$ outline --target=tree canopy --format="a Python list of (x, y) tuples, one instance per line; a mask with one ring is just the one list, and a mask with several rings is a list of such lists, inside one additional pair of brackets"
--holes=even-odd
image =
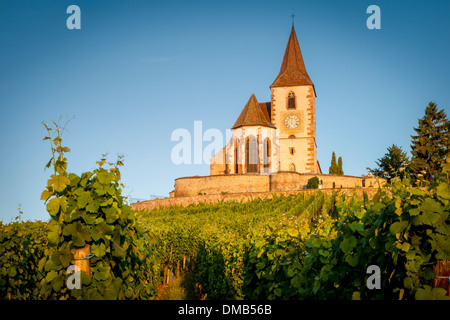
[(367, 167), (368, 171), (379, 177), (386, 178), (388, 182), (396, 176), (403, 178), (405, 175), (405, 170), (409, 163), (409, 159), (406, 152), (402, 150), (402, 148), (394, 144), (387, 148), (387, 153), (381, 158), (375, 161), (377, 168), (372, 169)]
[(422, 118), (418, 119), (418, 127), (414, 128), (416, 135), (412, 135), (411, 148), (412, 159), (409, 168), (412, 179), (417, 182), (421, 180), (427, 181), (431, 183), (438, 175), (450, 149), (450, 123), (444, 110), (439, 110), (435, 102), (430, 102), (425, 109), (425, 114)]

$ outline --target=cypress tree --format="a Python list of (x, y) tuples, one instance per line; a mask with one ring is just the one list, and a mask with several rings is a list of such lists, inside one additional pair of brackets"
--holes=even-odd
[(412, 157), (410, 167), (410, 171), (412, 178), (416, 183), (420, 180), (424, 180), (431, 183), (441, 170), (441, 166), (445, 161), (447, 153), (450, 151), (450, 123), (444, 111), (438, 109), (436, 103), (430, 102), (426, 108), (424, 117), (418, 120), (418, 127), (413, 130), (417, 133), (412, 137), (411, 151)]
[(329, 174), (337, 174), (337, 170), (338, 166), (337, 168), (336, 157), (335, 153), (333, 150), (332, 155), (331, 164), (329, 168)]
[(344, 174), (342, 166), (342, 157), (339, 157), (338, 160), (337, 169), (337, 173), (338, 175), (342, 175)]

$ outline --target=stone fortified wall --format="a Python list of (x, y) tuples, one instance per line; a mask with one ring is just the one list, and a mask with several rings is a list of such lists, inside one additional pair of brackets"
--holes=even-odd
[[(265, 198), (271, 198), (275, 196), (295, 194), (302, 191), (306, 196), (318, 191), (317, 189), (307, 189), (309, 190), (293, 191), (263, 192), (242, 193), (226, 194), (204, 195), (189, 196), (185, 197), (169, 198), (150, 200), (131, 204), (132, 210), (140, 210), (149, 211), (160, 207), (181, 206), (187, 206), (191, 204), (206, 203), (216, 203), (220, 201), (246, 201), (258, 198), (264, 199)], [(339, 191), (351, 195), (355, 192), (358, 196), (362, 196), (365, 191), (370, 199), (372, 198), (378, 190), (378, 188), (373, 187), (371, 188), (357, 188), (329, 189), (322, 189), (321, 191), (329, 195), (335, 191)]]
[(317, 174), (290, 172), (279, 172), (277, 173), (268, 175), (254, 174), (240, 174), (220, 175), (183, 177), (175, 180), (175, 190), (171, 193), (171, 197), (181, 197), (201, 195), (228, 194), (239, 193), (289, 191), (302, 190), (306, 189), (308, 181), (312, 177), (317, 176), (321, 182), (320, 188), (334, 188), (379, 187), (378, 181), (381, 186), (385, 183), (385, 179), (378, 179), (370, 175), (360, 177), (344, 175), (322, 174)]
[(177, 206), (186, 206), (191, 204), (206, 203), (212, 203), (220, 201), (237, 201), (271, 197), (274, 195), (287, 195), (302, 192), (309, 194), (316, 192), (318, 189), (305, 189), (309, 178), (316, 176), (321, 180), (320, 190), (330, 195), (334, 191), (339, 190), (348, 194), (355, 192), (361, 196), (365, 190), (370, 198), (377, 192), (378, 188), (383, 186), (387, 180), (374, 177), (373, 175), (359, 177), (353, 176), (326, 174), (302, 174), (295, 172), (279, 172), (275, 174), (266, 175), (256, 174), (239, 174), (184, 177), (175, 180), (175, 190), (170, 193), (170, 198), (150, 200), (132, 204), (131, 207), (135, 210), (151, 210), (158, 207)]

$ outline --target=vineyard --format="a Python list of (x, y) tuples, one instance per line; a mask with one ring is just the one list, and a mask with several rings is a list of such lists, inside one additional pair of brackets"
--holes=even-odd
[[(193, 262), (194, 279), (210, 299), (447, 299), (448, 278), (436, 278), (436, 269), (450, 257), (449, 196), (448, 182), (442, 182), (434, 192), (408, 188), (409, 180), (396, 180), (392, 190), (380, 190), (373, 199), (335, 192), (330, 197), (319, 191), (306, 197), (302, 193), (263, 200), (259, 199), (243, 203), (225, 202), (214, 205), (194, 205), (184, 208), (167, 208), (145, 212), (137, 212), (140, 221), (149, 228), (160, 246), (158, 250), (162, 267), (175, 271), (180, 266), (178, 261), (187, 259)], [(377, 265), (381, 271), (381, 289), (371, 289), (367, 287), (368, 269), (370, 265)]]
[[(121, 157), (114, 163), (108, 163), (105, 156), (98, 162), (98, 169), (78, 175), (67, 172), (67, 161), (63, 154), (70, 150), (61, 146), (60, 130), (52, 137), (48, 132), (53, 154), (47, 166), (55, 169), (41, 195), (51, 218), (49, 222), (24, 222), (19, 219), (9, 224), (0, 223), (0, 299), (157, 299), (158, 285), (183, 272), (189, 272), (205, 299), (258, 299), (262, 300), (283, 299), (382, 299), (386, 300), (449, 299), (450, 249), (450, 161), (445, 165), (436, 183), (427, 189), (412, 188), (408, 179), (394, 179), (390, 189), (380, 189), (372, 198), (337, 191), (329, 195), (319, 191), (307, 195), (303, 193), (241, 202), (232, 201), (133, 212), (121, 194), (120, 173)], [(69, 286), (74, 266), (80, 277), (80, 289)], [(380, 273), (373, 277), (370, 272), (375, 267)]]
[[(96, 258), (91, 259), (93, 278), (84, 280), (82, 290), (69, 290), (65, 289), (63, 272), (73, 259), (70, 252), (60, 249), (58, 254), (51, 254), (55, 224), (51, 223), (17, 221), (8, 225), (1, 225), (1, 290), (3, 299), (94, 298), (152, 299), (157, 297), (156, 285), (166, 280), (170, 272), (179, 273), (184, 269), (193, 273), (194, 281), (201, 286), (202, 293), (209, 299), (437, 299), (446, 298), (447, 279), (435, 278), (435, 269), (439, 262), (450, 258), (449, 196), (448, 183), (442, 182), (433, 192), (407, 188), (407, 181), (398, 180), (391, 191), (381, 191), (372, 199), (337, 193), (328, 196), (319, 191), (306, 197), (302, 194), (276, 197), (272, 199), (192, 205), (187, 207), (165, 208), (148, 212), (130, 212), (141, 229), (139, 240), (128, 245), (146, 254), (146, 259), (135, 257), (135, 264), (146, 267), (146, 273), (133, 271), (131, 260), (123, 257), (123, 269), (100, 266), (101, 258), (114, 252), (114, 242), (107, 247), (98, 239), (87, 237)], [(381, 271), (381, 289), (368, 289), (366, 282), (369, 275), (367, 269), (369, 265), (378, 265)], [(102, 291), (108, 284), (117, 289), (107, 295), (108, 290)], [(61, 263), (61, 268), (52, 267), (56, 263)]]

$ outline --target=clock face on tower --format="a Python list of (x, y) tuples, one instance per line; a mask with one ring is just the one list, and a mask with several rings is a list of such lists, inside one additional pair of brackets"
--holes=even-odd
[(291, 114), (292, 115), (288, 115), (285, 119), (285, 126), (289, 129), (293, 129), (297, 128), (299, 124), (299, 120), (298, 116)]

